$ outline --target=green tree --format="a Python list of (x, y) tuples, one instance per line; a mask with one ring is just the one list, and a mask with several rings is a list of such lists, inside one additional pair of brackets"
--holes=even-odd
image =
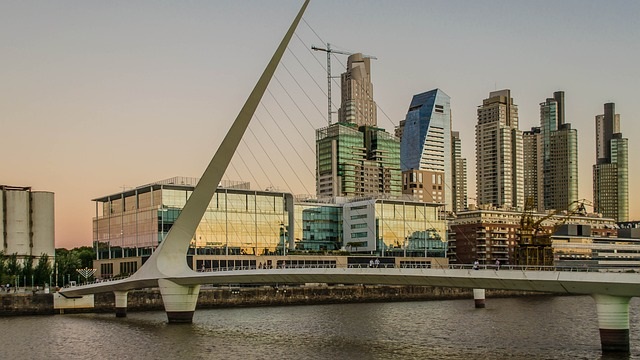
[(80, 268), (93, 268), (93, 261), (95, 257), (95, 251), (92, 247), (86, 246), (81, 247), (72, 249), (72, 252), (76, 253), (78, 258), (80, 261)]
[(7, 279), (6, 266), (6, 256), (5, 256), (3, 251), (0, 251), (0, 285), (2, 285), (6, 284), (9, 280)]
[(62, 248), (60, 249), (56, 249), (56, 268), (58, 276), (58, 280), (62, 280), (58, 283), (64, 285), (69, 281), (77, 278), (77, 274), (76, 269), (81, 268), (81, 263), (78, 257), (76, 252)]
[(43, 285), (48, 282), (49, 284), (52, 273), (52, 268), (48, 255), (43, 253), (40, 258), (34, 270), (35, 282), (39, 285)]
[(95, 250), (91, 247), (87, 246), (83, 246), (68, 250), (64, 248), (60, 248), (56, 249), (55, 263), (52, 270), (57, 273), (57, 280), (55, 283), (59, 285), (65, 285), (70, 280), (85, 280), (79, 277), (79, 274), (76, 269), (93, 268), (93, 261), (95, 257)]
[(33, 256), (28, 256), (24, 259), (21, 272), (21, 276), (24, 282), (25, 287), (32, 284), (31, 281), (33, 280), (32, 276), (34, 275), (33, 260)]
[(21, 271), (21, 266), (17, 258), (17, 253), (12, 253), (8, 258), (6, 264), (6, 273), (8, 278), (8, 282), (14, 285), (18, 276), (20, 275)]

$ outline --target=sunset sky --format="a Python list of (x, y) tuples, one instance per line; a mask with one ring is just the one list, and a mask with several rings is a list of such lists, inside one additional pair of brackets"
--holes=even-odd
[[(199, 177), (228, 129), (299, 8), (303, 0), (183, 1), (24, 1), (0, 1), (0, 184), (22, 186), (56, 193), (56, 247), (91, 245), (95, 198), (174, 176)], [(315, 192), (314, 129), (326, 126), (326, 54), (309, 50), (310, 46), (330, 42), (336, 49), (373, 55), (372, 74), (379, 126), (390, 131), (404, 118), (412, 95), (439, 87), (451, 97), (454, 130), (460, 130), (464, 155), (469, 161), (469, 196), (475, 195), (475, 137), (476, 109), (492, 90), (509, 88), (519, 109), (521, 131), (539, 125), (539, 104), (559, 90), (565, 91), (566, 119), (579, 133), (579, 197), (592, 200), (592, 166), (595, 162), (595, 116), (603, 113), (603, 103), (615, 101), (623, 136), (629, 139), (631, 219), (640, 220), (640, 204), (634, 201), (640, 170), (634, 159), (639, 153), (640, 126), (634, 125), (640, 118), (640, 34), (638, 1), (591, 1), (587, 0), (537, 1), (312, 0), (284, 59), (228, 172), (224, 179), (250, 181), (254, 188), (273, 187), (298, 194)], [(346, 56), (337, 54), (332, 64), (334, 77), (343, 72)], [(339, 105), (339, 85), (333, 84), (333, 103)]]

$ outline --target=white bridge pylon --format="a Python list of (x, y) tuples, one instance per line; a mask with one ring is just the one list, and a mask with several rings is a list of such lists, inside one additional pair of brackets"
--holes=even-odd
[[(127, 291), (144, 287), (160, 287), (169, 322), (191, 322), (197, 299), (200, 285), (182, 285), (171, 280), (172, 278), (187, 277), (196, 273), (187, 266), (186, 255), (190, 242), (236, 150), (291, 39), (310, 0), (305, 1), (235, 120), (173, 225), (167, 236), (152, 255), (139, 270), (130, 277), (119, 282), (119, 289), (112, 289), (108, 286), (94, 286), (91, 293), (112, 291), (116, 291), (116, 315), (126, 316)], [(60, 292), (65, 296), (71, 296), (73, 292), (65, 289)]]

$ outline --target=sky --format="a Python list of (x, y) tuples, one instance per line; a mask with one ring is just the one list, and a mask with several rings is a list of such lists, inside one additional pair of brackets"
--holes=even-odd
[[(0, 1), (0, 185), (31, 186), (33, 190), (55, 192), (56, 248), (92, 245), (92, 219), (97, 212), (93, 199), (175, 176), (200, 177), (302, 3), (298, 0), (82, 1), (16, 1)], [(467, 158), (469, 197), (475, 196), (475, 139), (476, 109), (491, 91), (509, 88), (518, 107), (521, 131), (539, 125), (539, 104), (559, 90), (565, 91), (566, 119), (578, 132), (579, 170), (579, 197), (592, 200), (592, 167), (595, 162), (595, 116), (603, 113), (604, 103), (615, 102), (624, 138), (629, 138), (630, 218), (640, 220), (640, 204), (633, 201), (640, 170), (633, 160), (639, 152), (640, 127), (631, 125), (640, 118), (640, 49), (639, 2), (634, 0), (592, 1), (588, 0), (536, 1), (312, 0), (224, 179), (251, 182), (253, 189), (274, 188), (300, 194), (315, 192), (315, 129), (327, 126), (326, 53), (310, 51), (310, 45), (323, 46), (327, 41), (335, 49), (375, 56), (371, 69), (379, 126), (390, 131), (405, 117), (412, 95), (439, 87), (451, 97), (453, 129), (461, 132), (463, 156)], [(338, 76), (344, 69), (346, 55), (334, 55), (331, 75)], [(339, 107), (338, 79), (333, 84), (333, 103)]]

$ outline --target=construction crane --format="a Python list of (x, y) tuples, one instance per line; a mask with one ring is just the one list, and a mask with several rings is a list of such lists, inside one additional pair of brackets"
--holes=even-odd
[(543, 223), (555, 216), (559, 215), (557, 210), (551, 211), (537, 220), (533, 221), (533, 212), (535, 205), (532, 197), (526, 199), (525, 204), (525, 208), (520, 223), (520, 228), (517, 232), (519, 237), (516, 250), (516, 263), (520, 265), (542, 265), (549, 266), (553, 265), (553, 254), (551, 240), (551, 236), (563, 225), (575, 215), (587, 215), (585, 203), (590, 203), (585, 199), (573, 201), (568, 207), (570, 209), (566, 214), (562, 215), (562, 219), (555, 222), (550, 231), (542, 225)]
[[(331, 125), (332, 121), (332, 100), (331, 91), (332, 87), (331, 83), (332, 79), (331, 70), (331, 53), (346, 55), (353, 55), (354, 53), (332, 49), (329, 43), (327, 43), (326, 48), (322, 48), (311, 45), (311, 49), (317, 51), (322, 51), (326, 52), (327, 56), (327, 67), (326, 65), (327, 73), (327, 82), (328, 86), (327, 90), (328, 102), (328, 124)], [(368, 58), (376, 60), (378, 59), (375, 56), (363, 55), (364, 58)]]

